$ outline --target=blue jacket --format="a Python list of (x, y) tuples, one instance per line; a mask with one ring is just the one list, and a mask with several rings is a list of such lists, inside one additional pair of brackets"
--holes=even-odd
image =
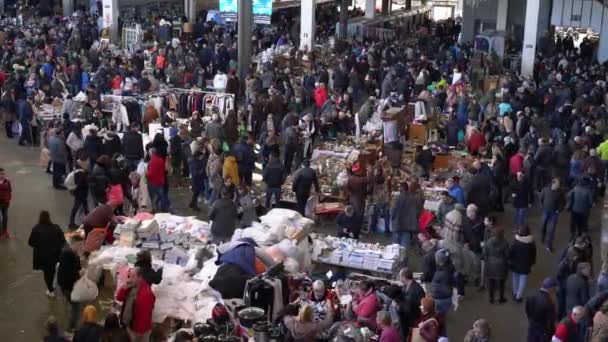
[(80, 88), (82, 91), (86, 91), (90, 82), (90, 77), (88, 72), (83, 72), (81, 73)]
[(457, 203), (459, 203), (465, 205), (465, 202), (464, 191), (460, 185), (453, 185), (448, 191), (449, 195), (455, 199)]
[(255, 153), (251, 147), (245, 142), (241, 141), (235, 145), (232, 150), (236, 158), (238, 163), (239, 171), (247, 171), (252, 172), (255, 168)]
[(33, 111), (31, 106), (25, 99), (21, 99), (17, 101), (17, 114), (20, 121), (23, 122), (28, 121), (28, 122), (32, 120), (33, 116)]

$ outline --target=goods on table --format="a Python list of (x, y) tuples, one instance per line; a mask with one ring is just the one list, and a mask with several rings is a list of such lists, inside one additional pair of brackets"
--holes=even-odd
[(385, 246), (378, 244), (363, 243), (353, 239), (341, 238), (330, 236), (323, 236), (319, 235), (313, 237), (313, 245), (312, 260), (318, 262), (347, 267), (379, 272), (392, 273), (399, 264), (402, 254), (402, 248), (396, 244)]
[(145, 220), (131, 219), (127, 220), (124, 224), (119, 224), (115, 229), (114, 233), (121, 246), (130, 247), (136, 246), (145, 249), (150, 250), (152, 255), (168, 263), (183, 265), (187, 263), (189, 256), (187, 251), (193, 248), (205, 246), (209, 235), (210, 224), (206, 222), (201, 221), (193, 217), (185, 217), (162, 213), (154, 215), (154, 218)]

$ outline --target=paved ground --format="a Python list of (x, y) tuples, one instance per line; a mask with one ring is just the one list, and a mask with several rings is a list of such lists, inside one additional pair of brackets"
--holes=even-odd
[[(61, 300), (49, 300), (44, 293), (45, 289), (42, 274), (31, 270), (31, 250), (26, 243), (32, 226), (36, 223), (40, 210), (49, 210), (55, 222), (65, 227), (67, 223), (72, 200), (68, 193), (53, 190), (50, 184), (50, 176), (45, 174), (38, 162), (39, 149), (18, 147), (14, 141), (9, 141), (3, 137), (0, 140), (0, 167), (6, 168), (6, 174), (13, 182), (14, 198), (9, 213), (9, 229), (14, 238), (0, 242), (0, 335), (4, 341), (39, 341), (42, 335), (44, 321), (52, 314), (57, 316), (65, 326), (66, 307)], [(477, 293), (473, 288), (467, 288), (467, 295), (459, 310), (450, 314), (448, 318), (448, 334), (451, 341), (460, 341), (475, 319), (483, 317), (491, 322), (493, 329), (493, 342), (524, 341), (527, 327), (522, 305), (510, 302), (502, 305), (488, 305), (487, 293)], [(555, 257), (540, 247), (538, 254), (538, 261), (528, 282), (528, 292), (537, 287), (545, 276), (555, 270)], [(187, 194), (174, 191), (172, 195), (175, 210), (179, 213), (192, 213), (186, 209)], [(595, 250), (599, 252), (599, 212), (596, 208), (591, 217), (592, 236), (596, 244)], [(560, 221), (558, 229), (558, 250), (565, 246), (567, 234), (567, 217), (563, 216)], [(538, 210), (531, 210), (530, 227), (537, 227), (539, 215)], [(510, 227), (511, 217), (508, 213), (500, 216), (499, 222), (506, 227)], [(536, 229), (533, 233), (538, 236)]]

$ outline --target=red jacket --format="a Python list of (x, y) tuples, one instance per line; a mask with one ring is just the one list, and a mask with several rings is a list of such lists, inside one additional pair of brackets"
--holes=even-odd
[(4, 179), (4, 181), (0, 182), (0, 204), (9, 204), (11, 200), (12, 196), (12, 189), (10, 181), (8, 179)]
[(471, 154), (476, 154), (479, 150), (480, 148), (486, 144), (485, 136), (481, 133), (479, 132), (475, 132), (469, 137), (467, 145), (468, 151)]
[[(129, 328), (134, 332), (138, 334), (143, 334), (151, 330), (152, 330), (152, 314), (155, 303), (155, 296), (151, 289), (150, 285), (145, 280), (141, 280), (139, 286), (139, 290), (136, 296), (133, 311), (133, 317)], [(131, 288), (123, 287), (117, 291), (116, 300), (124, 303)]]
[(157, 155), (153, 155), (150, 160), (147, 170), (146, 174), (147, 180), (149, 185), (161, 187), (165, 185), (165, 163), (164, 159)]
[(118, 75), (116, 75), (111, 81), (111, 89), (116, 90), (121, 89), (122, 78)]
[(520, 171), (523, 169), (524, 160), (524, 156), (519, 153), (516, 153), (516, 154), (512, 156), (509, 162), (509, 167), (510, 173), (511, 175), (515, 175)]
[(328, 97), (328, 93), (326, 88), (323, 88), (319, 87), (314, 90), (314, 97), (317, 108), (321, 108), (327, 99)]

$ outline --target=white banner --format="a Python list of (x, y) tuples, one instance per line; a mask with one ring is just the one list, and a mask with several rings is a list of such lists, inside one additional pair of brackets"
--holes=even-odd
[(112, 26), (113, 20), (113, 1), (111, 0), (102, 0), (103, 12), (103, 22), (104, 28), (109, 28)]

